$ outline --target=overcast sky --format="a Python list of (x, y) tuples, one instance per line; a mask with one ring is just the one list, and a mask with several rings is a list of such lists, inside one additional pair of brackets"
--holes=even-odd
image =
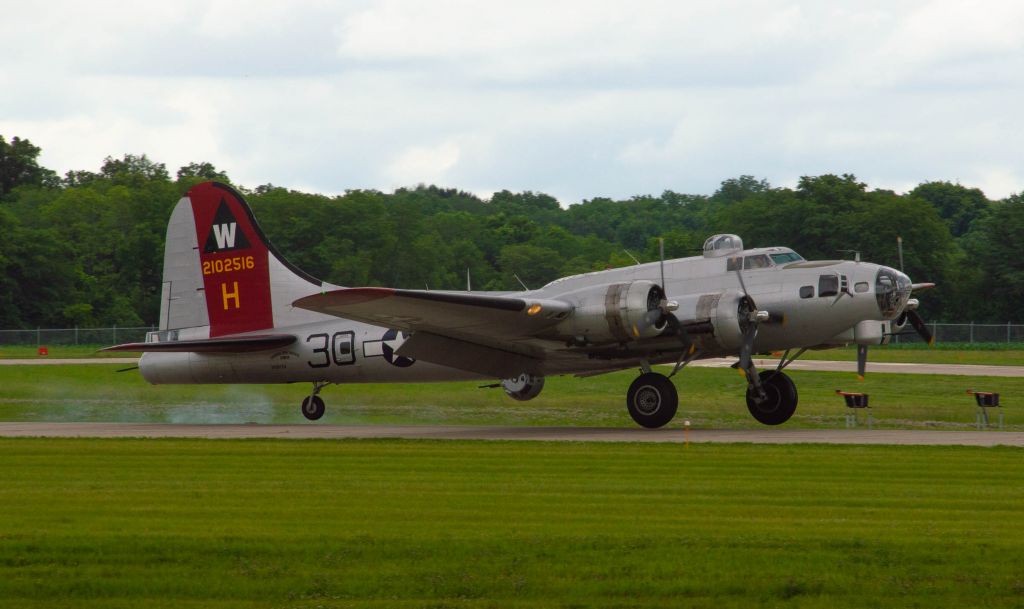
[(923, 180), (948, 180), (982, 188), (991, 199), (1024, 190), (1024, 2), (832, 0), (828, 2), (748, 1), (371, 1), (243, 1), (105, 2), (0, 0), (0, 135), (26, 137), (43, 148), (42, 163), (62, 174), (69, 169), (98, 170), (104, 157), (143, 153), (175, 170), (191, 161), (209, 161), (245, 187), (267, 183), (326, 194), (364, 187), (385, 190), (427, 182), (487, 195), (500, 189), (546, 191), (566, 204), (600, 196), (617, 197), (673, 191), (711, 194), (724, 179), (748, 174), (790, 187), (802, 175), (852, 172), (871, 186), (904, 192)]

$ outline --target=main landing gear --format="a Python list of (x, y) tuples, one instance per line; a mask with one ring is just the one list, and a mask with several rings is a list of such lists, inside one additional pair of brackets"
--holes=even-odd
[(677, 412), (678, 402), (678, 396), (675, 386), (669, 378), (661, 374), (648, 371), (639, 376), (631, 385), (627, 394), (627, 408), (630, 415), (636, 423), (647, 428), (659, 428), (670, 422)]
[(749, 357), (745, 358), (746, 368), (743, 357), (737, 365), (744, 373), (748, 381), (746, 396), (747, 407), (752, 416), (759, 422), (766, 425), (779, 425), (789, 420), (795, 412), (798, 402), (798, 393), (794, 382), (782, 370), (807, 350), (802, 348), (790, 358), (788, 350), (780, 359), (778, 366), (773, 370), (757, 371)]
[[(744, 373), (748, 382), (746, 401), (749, 412), (759, 422), (766, 425), (779, 425), (789, 420), (797, 408), (798, 394), (795, 384), (783, 370), (806, 350), (802, 349), (792, 357), (786, 352), (775, 369), (758, 372), (749, 357), (740, 360), (747, 366), (733, 365)], [(630, 385), (627, 395), (627, 408), (630, 415), (637, 424), (647, 428), (659, 428), (670, 422), (676, 414), (678, 406), (678, 392), (669, 377), (652, 371), (645, 361), (640, 376)], [(692, 356), (679, 361), (673, 374), (691, 360)]]
[(795, 412), (798, 401), (798, 396), (795, 384), (786, 374), (780, 371), (771, 370), (760, 372), (758, 376), (760, 386), (763, 392), (763, 398), (753, 386), (748, 387), (746, 394), (747, 407), (752, 416), (759, 422), (766, 425), (779, 425), (786, 422)]
[(331, 383), (324, 381), (317, 381), (313, 383), (313, 389), (312, 394), (303, 399), (301, 406), (302, 414), (309, 420), (313, 421), (321, 419), (325, 413), (326, 408), (324, 400), (318, 394), (323, 388)]

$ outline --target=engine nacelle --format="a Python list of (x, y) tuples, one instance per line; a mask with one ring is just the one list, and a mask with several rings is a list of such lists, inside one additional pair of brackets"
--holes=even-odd
[(522, 373), (516, 377), (502, 380), (501, 385), (506, 394), (513, 399), (520, 401), (526, 401), (537, 397), (543, 388), (544, 384), (544, 377), (531, 375), (526, 373)]
[(658, 336), (665, 328), (665, 323), (647, 324), (644, 319), (648, 312), (658, 309), (663, 296), (660, 286), (655, 281), (637, 280), (630, 282), (609, 284), (591, 287), (575, 292), (559, 296), (559, 299), (571, 302), (574, 306), (572, 315), (558, 326), (559, 333), (570, 337), (581, 344), (600, 344), (612, 342), (624, 343)]
[(698, 305), (698, 311), (708, 318), (714, 329), (714, 340), (721, 347), (728, 350), (738, 349), (743, 343), (743, 335), (747, 322), (746, 315), (750, 312), (742, 295), (739, 291), (729, 291), (719, 294), (710, 294), (701, 296)]

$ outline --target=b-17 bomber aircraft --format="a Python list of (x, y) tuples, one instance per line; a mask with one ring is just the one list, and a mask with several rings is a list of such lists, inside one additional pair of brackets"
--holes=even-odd
[[(783, 424), (793, 415), (798, 403), (797, 387), (783, 369), (807, 350), (857, 344), (859, 373), (864, 373), (868, 345), (883, 344), (909, 324), (930, 343), (932, 338), (910, 294), (933, 284), (914, 284), (901, 270), (859, 261), (808, 261), (787, 247), (745, 249), (738, 235), (716, 234), (705, 241), (702, 255), (564, 277), (537, 289), (518, 292), (446, 291), (334, 286), (316, 279), (290, 264), (267, 240), (242, 196), (229, 186), (210, 181), (190, 188), (171, 213), (165, 250), (159, 331), (149, 333), (145, 342), (117, 345), (108, 350), (145, 352), (138, 366), (149, 383), (310, 383), (312, 388), (300, 406), (307, 420), (320, 419), (326, 410), (320, 391), (331, 384), (485, 379), (515, 400), (529, 400), (541, 393), (547, 375), (589, 376), (632, 367), (641, 370), (626, 392), (627, 412), (642, 427), (658, 428), (672, 421), (679, 401), (672, 377), (693, 360), (732, 356), (747, 382), (746, 403), (755, 420), (767, 425)], [(752, 354), (784, 352), (774, 369), (756, 370)], [(675, 364), (668, 375), (654, 371), (658, 364)]]

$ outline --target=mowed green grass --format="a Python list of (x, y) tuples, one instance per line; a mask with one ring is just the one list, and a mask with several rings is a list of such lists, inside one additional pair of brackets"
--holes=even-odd
[[(0, 366), (0, 421), (102, 421), (192, 423), (306, 423), (297, 406), (309, 389), (308, 384), (278, 385), (223, 385), (150, 386), (134, 371), (118, 373), (117, 363), (62, 366)], [(634, 426), (625, 409), (625, 393), (638, 372), (626, 371), (589, 378), (550, 377), (540, 397), (524, 403), (511, 400), (499, 389), (481, 389), (476, 382), (421, 384), (346, 385), (327, 387), (322, 394), (327, 403), (327, 415), (316, 424), (404, 423), (411, 424)], [(1006, 429), (1024, 430), (1024, 378), (976, 377), (894, 374), (871, 374), (861, 383), (853, 373), (796, 371), (790, 373), (799, 390), (799, 407), (787, 427), (843, 427), (847, 409), (835, 390), (867, 392), (878, 428), (970, 429), (974, 427), (976, 406), (967, 389), (1000, 392)], [(745, 407), (746, 381), (732, 369), (687, 368), (673, 379), (680, 396), (679, 413), (672, 425), (681, 426), (688, 418), (694, 427), (711, 428), (759, 427)]]
[(270, 441), (0, 439), (0, 607), (764, 607), (1019, 606), (1024, 602), (1024, 463), (1019, 448), (690, 445), (392, 441)]

